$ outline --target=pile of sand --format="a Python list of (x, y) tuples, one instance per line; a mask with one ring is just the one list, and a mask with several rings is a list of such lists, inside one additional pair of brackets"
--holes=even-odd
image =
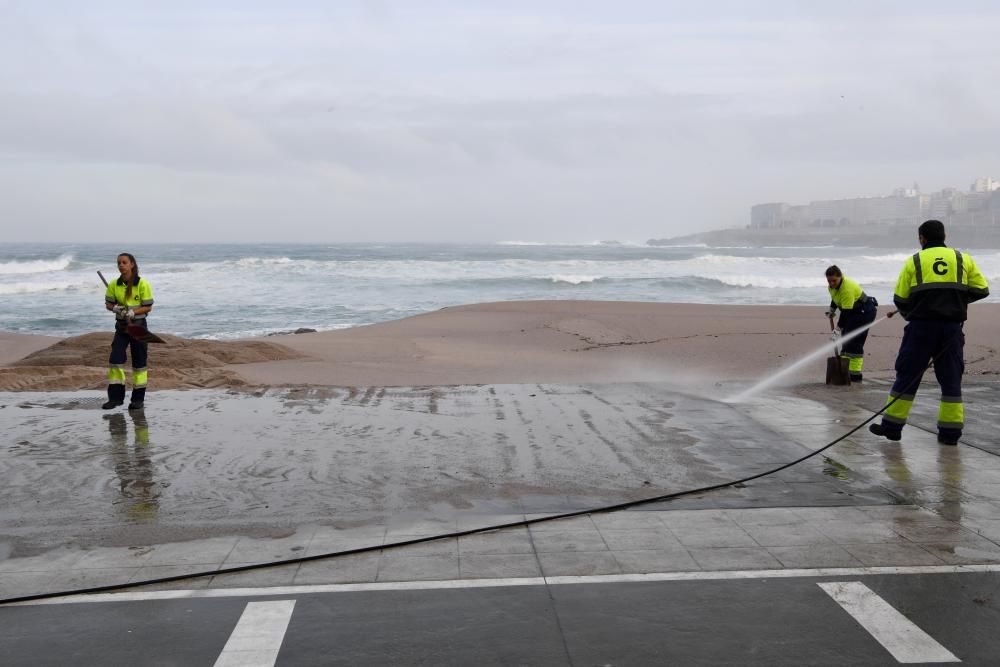
[[(229, 341), (191, 340), (163, 334), (165, 345), (149, 344), (149, 363), (151, 383), (158, 389), (209, 387), (240, 387), (249, 384), (236, 373), (223, 367), (230, 365), (297, 359), (303, 355), (279, 344), (262, 341)], [(89, 333), (64, 339), (50, 346), (32, 353), (0, 369), (0, 390), (11, 391), (98, 389), (105, 387), (108, 358), (113, 333)]]

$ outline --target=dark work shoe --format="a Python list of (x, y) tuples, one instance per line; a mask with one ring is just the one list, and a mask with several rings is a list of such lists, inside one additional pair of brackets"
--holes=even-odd
[(133, 411), (138, 410), (142, 410), (144, 407), (144, 402), (133, 402), (128, 403), (128, 410)]
[(117, 401), (109, 400), (102, 404), (102, 409), (107, 410), (113, 409), (123, 404), (123, 401)]
[(862, 383), (863, 379), (863, 374), (859, 373), (850, 373), (850, 379), (852, 383)]
[(901, 432), (887, 430), (883, 424), (873, 424), (875, 423), (869, 425), (869, 431), (877, 436), (884, 437), (891, 441), (901, 441)]
[(947, 437), (940, 435), (938, 437), (938, 443), (942, 445), (951, 446), (956, 446), (958, 443), (958, 439), (956, 438)]

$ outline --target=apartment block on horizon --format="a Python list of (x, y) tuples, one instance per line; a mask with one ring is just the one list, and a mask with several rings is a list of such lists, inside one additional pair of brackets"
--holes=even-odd
[(946, 188), (930, 194), (922, 194), (916, 184), (908, 188), (897, 188), (890, 196), (814, 201), (804, 205), (792, 205), (782, 202), (763, 203), (751, 207), (750, 229), (787, 228), (819, 228), (882, 225), (917, 224), (929, 218), (939, 219), (947, 224), (962, 225), (1000, 225), (1000, 181), (991, 177), (983, 177), (975, 180), (966, 192), (953, 188)]

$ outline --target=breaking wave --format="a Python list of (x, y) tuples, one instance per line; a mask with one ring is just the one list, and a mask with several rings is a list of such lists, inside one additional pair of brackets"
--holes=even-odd
[(53, 260), (31, 260), (21, 261), (17, 260), (5, 262), (0, 262), (0, 275), (12, 275), (46, 273), (50, 272), (68, 270), (74, 261), (74, 256), (71, 254), (65, 254)]

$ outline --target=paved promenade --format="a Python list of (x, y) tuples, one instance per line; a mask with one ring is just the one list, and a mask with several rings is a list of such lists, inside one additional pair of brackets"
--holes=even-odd
[(599, 513), (395, 548), (396, 542), (640, 499), (760, 473), (820, 447), (866, 419), (884, 403), (885, 383), (848, 388), (810, 386), (732, 406), (657, 385), (522, 386), (286, 391), (256, 395), (201, 391), (156, 393), (145, 413), (101, 413), (94, 400), (67, 394), (0, 394), (0, 426), (9, 436), (0, 469), (4, 479), (0, 520), (0, 594), (5, 598), (132, 582), (367, 547), (385, 547), (361, 554), (183, 580), (85, 600), (148, 599), (159, 591), (182, 597), (321, 593), (582, 584), (590, 585), (728, 579), (954, 574), (1000, 571), (1000, 448), (991, 424), (1000, 423), (1000, 383), (981, 379), (968, 383), (968, 435), (958, 447), (939, 447), (933, 432), (935, 395), (926, 384), (902, 443), (879, 441), (862, 429), (821, 455), (780, 473), (735, 487), (611, 513)]

